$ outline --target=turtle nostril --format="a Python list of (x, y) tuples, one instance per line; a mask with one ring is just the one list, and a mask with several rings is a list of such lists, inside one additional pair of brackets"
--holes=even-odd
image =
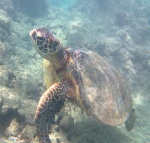
[(36, 33), (35, 31), (32, 35), (32, 38), (36, 41), (37, 38)]

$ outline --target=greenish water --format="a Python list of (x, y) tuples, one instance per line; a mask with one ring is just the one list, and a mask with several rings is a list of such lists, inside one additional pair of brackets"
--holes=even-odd
[(75, 4), (76, 0), (58, 0), (52, 1), (54, 0), (50, 0), (49, 3), (50, 6), (54, 6), (59, 7), (63, 9), (67, 9)]
[(150, 30), (150, 4), (149, 0), (128, 0), (124, 1), (116, 0), (57, 0), (37, 0), (33, 1), (27, 0), (9, 0), (5, 1), (0, 1), (0, 142), (4, 143), (9, 142), (11, 143), (15, 141), (19, 143), (26, 142), (32, 143), (39, 142), (35, 136), (34, 117), (37, 105), (41, 96), (46, 90), (43, 78), (43, 60), (36, 52), (33, 47), (29, 34), (30, 30), (37, 27), (45, 26), (58, 38), (65, 47), (70, 47), (74, 49), (86, 49), (94, 51), (112, 64), (119, 70), (126, 82), (133, 99), (133, 103), (136, 113), (136, 119), (134, 127), (130, 132), (126, 131), (124, 125), (117, 127), (112, 127), (98, 123), (93, 117), (89, 116), (78, 107), (71, 103), (66, 103), (66, 105), (60, 113), (56, 117), (57, 125), (55, 125), (50, 136), (52, 140), (52, 143), (57, 143), (56, 139), (61, 141), (63, 143), (150, 143), (150, 110), (149, 112), (150, 104)]

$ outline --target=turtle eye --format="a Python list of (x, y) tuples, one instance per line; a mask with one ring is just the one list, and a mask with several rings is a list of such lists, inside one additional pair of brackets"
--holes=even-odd
[(46, 39), (43, 37), (37, 37), (38, 40), (43, 41)]

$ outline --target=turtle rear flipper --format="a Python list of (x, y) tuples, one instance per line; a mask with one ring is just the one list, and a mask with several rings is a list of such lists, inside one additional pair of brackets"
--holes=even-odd
[(127, 130), (128, 131), (132, 130), (132, 129), (134, 125), (135, 119), (135, 109), (133, 108), (128, 118), (125, 123), (125, 126)]
[(51, 141), (49, 137), (49, 134), (51, 130), (51, 128), (55, 123), (54, 118), (56, 113), (59, 112), (64, 104), (65, 100), (65, 93), (66, 95), (64, 84), (62, 83), (56, 83), (52, 85), (42, 96), (37, 107), (36, 113), (34, 119), (36, 127), (36, 133), (40, 143), (51, 143)]

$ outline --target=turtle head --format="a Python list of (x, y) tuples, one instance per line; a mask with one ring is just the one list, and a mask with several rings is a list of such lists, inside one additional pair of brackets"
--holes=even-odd
[(48, 60), (49, 60), (52, 55), (56, 53), (57, 53), (57, 52), (61, 47), (60, 41), (46, 28), (44, 27), (40, 28), (36, 28), (32, 30), (31, 30), (29, 34), (34, 44), (34, 47), (39, 54), (44, 58)]

